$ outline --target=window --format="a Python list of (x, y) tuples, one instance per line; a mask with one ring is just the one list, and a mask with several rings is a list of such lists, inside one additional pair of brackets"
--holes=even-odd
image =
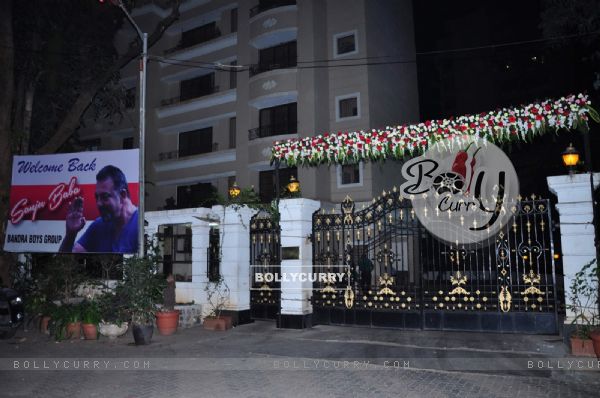
[(229, 73), (229, 78), (230, 82), (229, 83), (230, 89), (233, 89), (237, 87), (237, 68), (235, 68), (235, 65), (237, 65), (237, 61), (234, 61), (230, 63), (232, 67)]
[(348, 98), (346, 99), (340, 100), (339, 105), (339, 114), (340, 118), (358, 116), (357, 102), (357, 98)]
[(127, 137), (122, 140), (122, 149), (133, 149), (134, 140), (133, 137)]
[(197, 184), (177, 187), (177, 208), (185, 208), (208, 207), (214, 206), (217, 202), (216, 198), (217, 190), (211, 183), (199, 183)]
[(185, 132), (179, 134), (179, 146), (178, 157), (182, 157), (205, 153), (211, 152), (213, 148), (212, 131), (212, 127), (202, 129)]
[[(267, 203), (276, 198), (276, 170), (268, 170), (259, 172), (259, 195), (262, 203)], [(297, 177), (297, 167), (292, 167), (290, 168), (284, 168), (279, 170), (279, 182), (280, 194), (284, 189), (289, 182), (291, 176)]]
[(235, 148), (236, 146), (236, 118), (234, 117), (229, 119), (229, 148)]
[(165, 276), (171, 274), (175, 277), (176, 281), (192, 281), (192, 233), (190, 224), (173, 224), (169, 225), (160, 225), (158, 229), (159, 245), (159, 250), (162, 260), (162, 271)]
[(219, 237), (220, 239), (219, 229), (215, 227), (211, 227), (209, 233), (209, 241), (207, 265), (207, 275), (210, 282), (217, 282), (220, 278), (220, 246)]
[(355, 54), (358, 53), (356, 34), (356, 31), (347, 32), (341, 33), (334, 35), (334, 57), (345, 55)]
[(231, 31), (232, 33), (237, 32), (238, 24), (238, 10), (239, 9), (235, 8), (231, 10), (230, 19), (230, 23)]
[(363, 167), (362, 162), (358, 164), (354, 164), (344, 165), (337, 166), (337, 182), (338, 188), (352, 186), (362, 186), (362, 181)]
[(212, 22), (205, 25), (186, 31), (182, 33), (179, 48), (186, 48), (200, 43), (205, 42), (214, 38), (220, 36), (220, 32), (216, 25), (216, 22)]
[(262, 12), (273, 8), (290, 5), (296, 5), (296, 0), (259, 0), (259, 4), (256, 6), (250, 9), (250, 18), (254, 17)]
[(335, 98), (336, 102), (336, 121), (339, 121), (343, 119), (356, 119), (360, 117), (360, 98), (359, 93), (347, 94), (349, 95), (338, 96)]
[(210, 94), (216, 91), (216, 88), (214, 84), (215, 73), (210, 74), (187, 80), (181, 81), (180, 84), (180, 101), (184, 101), (193, 98), (195, 98)]
[(291, 67), (295, 67), (297, 64), (296, 41), (292, 41), (272, 47), (260, 50), (259, 55), (259, 61), (258, 65), (252, 68), (250, 72), (252, 76), (270, 70)]
[(251, 134), (251, 139), (271, 136), (283, 134), (293, 134), (297, 133), (297, 103), (290, 103), (274, 107), (261, 109), (259, 113), (259, 128), (252, 131), (255, 134)]

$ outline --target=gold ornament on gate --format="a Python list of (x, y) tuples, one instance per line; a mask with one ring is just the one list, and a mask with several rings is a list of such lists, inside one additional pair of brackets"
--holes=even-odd
[(533, 294), (542, 295), (545, 293), (538, 288), (539, 287), (534, 286), (535, 284), (539, 285), (541, 280), (541, 274), (535, 274), (532, 268), (528, 274), (523, 274), (523, 282), (531, 285), (524, 290), (521, 294), (524, 295)]
[(457, 271), (454, 276), (450, 276), (450, 280), (453, 286), (455, 286), (453, 290), (449, 292), (449, 295), (461, 294), (465, 295), (469, 295), (470, 293), (461, 286), (467, 284), (467, 276), (462, 274), (460, 271)]
[(396, 293), (392, 291), (389, 287), (389, 286), (393, 285), (394, 281), (394, 277), (391, 277), (388, 273), (384, 273), (383, 275), (379, 277), (379, 285), (382, 286), (382, 287), (377, 294), (380, 295), (396, 295)]
[(351, 287), (352, 286), (347, 286), (345, 290), (344, 295), (345, 304), (346, 308), (351, 309), (353, 306), (355, 294)]
[(507, 286), (502, 286), (501, 289), (499, 296), (500, 307), (503, 312), (509, 312), (511, 308), (512, 298), (512, 296)]

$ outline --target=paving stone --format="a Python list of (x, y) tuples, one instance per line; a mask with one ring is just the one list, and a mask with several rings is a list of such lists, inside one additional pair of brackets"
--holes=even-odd
[[(54, 342), (34, 331), (20, 332), (11, 340), (0, 341), (1, 397), (24, 397), (78, 395), (92, 397), (193, 397), (204, 396), (227, 397), (362, 397), (374, 395), (380, 397), (538, 397), (595, 397), (600, 387), (599, 371), (517, 371), (507, 374), (491, 370), (477, 373), (472, 370), (445, 371), (438, 369), (384, 369), (383, 360), (391, 358), (430, 358), (435, 366), (438, 359), (485, 358), (492, 362), (501, 359), (517, 364), (540, 353), (535, 348), (545, 344), (544, 356), (564, 358), (564, 346), (549, 347), (544, 336), (488, 335), (430, 332), (408, 333), (397, 331), (319, 326), (307, 331), (276, 330), (271, 322), (258, 322), (236, 328), (228, 332), (209, 332), (197, 327), (178, 331), (174, 336), (155, 336), (150, 346), (134, 347), (130, 334), (116, 340)], [(148, 360), (155, 366), (171, 361), (191, 364), (192, 370), (182, 366), (160, 370), (7, 370), (9, 362), (26, 358), (51, 361), (57, 358), (82, 359), (108, 358), (112, 360)], [(302, 368), (304, 364), (316, 360), (329, 362), (368, 358), (372, 365), (370, 369)], [(299, 369), (252, 368), (243, 370), (244, 363), (254, 364), (257, 359), (300, 365)], [(486, 338), (494, 342), (504, 341), (506, 350), (485, 351), (483, 343)], [(236, 369), (210, 369), (210, 365), (224, 358), (238, 365)]]

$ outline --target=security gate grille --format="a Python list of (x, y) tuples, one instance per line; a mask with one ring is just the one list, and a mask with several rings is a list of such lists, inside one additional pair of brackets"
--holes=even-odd
[(369, 206), (356, 211), (354, 202), (348, 197), (341, 205), (341, 211), (318, 211), (313, 214), (313, 249), (314, 273), (344, 272), (347, 276), (342, 282), (318, 281), (314, 283), (312, 300), (316, 323), (349, 324), (401, 328), (466, 330), (533, 333), (558, 333), (553, 249), (549, 201), (535, 197), (520, 200), (514, 217), (487, 246), (469, 247), (442, 243), (429, 234), (417, 219), (409, 200), (405, 199), (394, 189), (373, 201)]
[(262, 211), (251, 218), (250, 227), (250, 284), (251, 288), (250, 293), (251, 313), (252, 319), (275, 319), (280, 310), (280, 282), (276, 281), (260, 281), (254, 276), (258, 273), (263, 274), (279, 274), (281, 261), (280, 255), (281, 247), (280, 237), (281, 233), (279, 224), (269, 212)]

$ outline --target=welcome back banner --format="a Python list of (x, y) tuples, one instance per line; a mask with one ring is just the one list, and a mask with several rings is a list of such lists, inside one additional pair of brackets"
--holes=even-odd
[(69, 205), (77, 198), (82, 198), (83, 213), (86, 223), (77, 236), (81, 237), (99, 215), (95, 196), (96, 190), (96, 174), (106, 166), (112, 165), (121, 170), (126, 178), (131, 200), (136, 207), (139, 202), (139, 149), (113, 151), (95, 151), (49, 155), (13, 156), (12, 179), (4, 250), (11, 252), (58, 252), (66, 232), (65, 224)]

